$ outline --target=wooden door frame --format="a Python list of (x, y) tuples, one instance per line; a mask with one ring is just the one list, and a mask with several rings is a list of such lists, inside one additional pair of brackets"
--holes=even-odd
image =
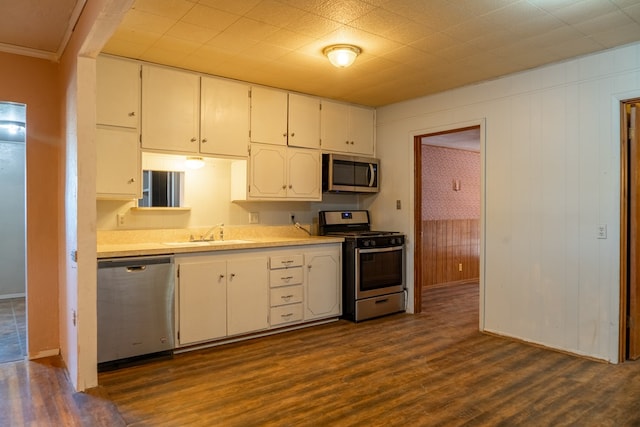
[(618, 350), (618, 362), (621, 363), (626, 359), (626, 349), (627, 351), (626, 337), (627, 321), (626, 323), (628, 274), (627, 275), (628, 243), (628, 162), (629, 158), (628, 153), (628, 138), (626, 112), (626, 105), (631, 101), (620, 101), (620, 127), (621, 131), (620, 152), (620, 256), (620, 269), (619, 276), (620, 280), (619, 299), (619, 327)]
[[(422, 160), (422, 141), (423, 137), (454, 133), (471, 129), (480, 128), (481, 134), (480, 140), (481, 146), (481, 157), (482, 151), (484, 126), (484, 119), (477, 122), (454, 125), (439, 129), (421, 131), (413, 135), (414, 177), (414, 208), (413, 212), (414, 230), (414, 257), (413, 262), (414, 286), (413, 301), (414, 313), (417, 314), (422, 311), (422, 284), (423, 280), (422, 257), (423, 252), (422, 249), (423, 234), (422, 225), (422, 183), (423, 179)], [(483, 227), (483, 217), (484, 202), (482, 199), (484, 192), (484, 168), (481, 161), (481, 203), (480, 242), (481, 246), (480, 253), (480, 285), (482, 289), (483, 278), (482, 277), (484, 271), (483, 264), (484, 252), (482, 248), (484, 232)], [(480, 329), (483, 329), (483, 322), (482, 318), (484, 310), (483, 308), (482, 297), (484, 293), (481, 289), (480, 314)]]

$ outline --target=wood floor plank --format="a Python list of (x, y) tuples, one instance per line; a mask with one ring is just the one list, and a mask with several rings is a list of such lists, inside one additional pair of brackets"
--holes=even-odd
[(461, 284), (424, 289), (423, 313), (395, 315), (356, 324), (344, 321), (177, 355), (173, 358), (98, 374), (101, 386), (86, 393), (73, 393), (58, 357), (45, 363), (17, 362), (0, 366), (0, 426), (46, 425), (93, 426), (409, 426), (640, 426), (640, 361), (612, 365), (556, 352), (478, 332), (478, 284)]

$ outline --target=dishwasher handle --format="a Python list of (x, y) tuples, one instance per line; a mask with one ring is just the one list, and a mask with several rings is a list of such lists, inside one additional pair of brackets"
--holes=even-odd
[(155, 257), (139, 257), (119, 258), (115, 258), (100, 260), (98, 262), (98, 269), (107, 268), (114, 268), (125, 267), (127, 271), (132, 273), (144, 271), (148, 265), (165, 264), (169, 264), (173, 263), (173, 256), (157, 256)]

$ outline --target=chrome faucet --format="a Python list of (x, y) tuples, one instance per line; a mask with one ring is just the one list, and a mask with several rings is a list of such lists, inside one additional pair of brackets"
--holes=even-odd
[(216, 229), (219, 228), (218, 239), (219, 240), (224, 240), (224, 223), (220, 223), (215, 225), (205, 232), (200, 238), (201, 241), (207, 241), (212, 240), (210, 241), (216, 240), (214, 235), (213, 234)]

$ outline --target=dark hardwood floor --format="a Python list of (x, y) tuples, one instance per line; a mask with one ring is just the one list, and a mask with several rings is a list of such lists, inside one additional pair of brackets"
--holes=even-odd
[[(477, 283), (425, 289), (422, 315), (401, 314), (355, 324), (344, 321), (229, 345), (177, 355), (171, 359), (99, 374), (100, 387), (88, 393), (71, 393), (58, 374), (40, 384), (28, 380), (30, 369), (59, 370), (55, 365), (48, 366), (27, 362), (15, 362), (10, 371), (0, 366), (0, 423), (6, 425), (247, 426), (458, 426), (562, 426), (640, 426), (640, 364), (635, 362), (612, 365), (563, 354), (484, 334), (478, 332), (478, 296)], [(6, 412), (22, 414), (22, 423), (7, 423)]]

